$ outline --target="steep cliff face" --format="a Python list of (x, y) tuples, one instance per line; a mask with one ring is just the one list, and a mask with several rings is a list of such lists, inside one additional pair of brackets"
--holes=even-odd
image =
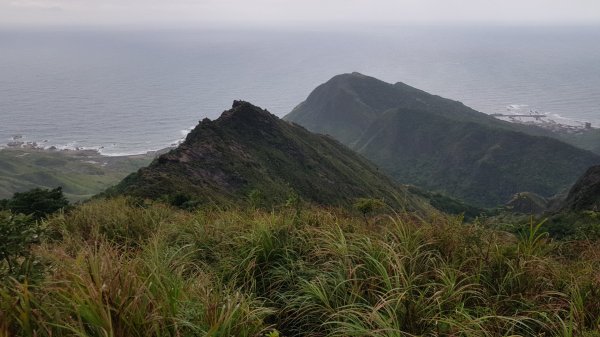
[(588, 210), (595, 211), (600, 211), (600, 166), (595, 166), (588, 169), (586, 173), (579, 179), (571, 189), (567, 197), (563, 203), (562, 211), (584, 211)]
[(289, 196), (295, 194), (308, 201), (328, 205), (350, 204), (357, 198), (363, 197), (384, 199), (394, 207), (413, 209), (429, 207), (422, 199), (413, 195), (378, 171), (370, 162), (330, 137), (311, 133), (302, 127), (282, 120), (266, 111), (247, 102), (235, 101), (232, 108), (213, 121), (206, 119), (200, 122), (179, 147), (159, 157), (149, 166), (126, 178), (110, 192), (149, 198), (158, 198), (181, 195), (205, 202), (216, 202), (235, 203), (246, 200), (250, 194), (259, 195), (265, 203), (272, 204), (284, 202)]

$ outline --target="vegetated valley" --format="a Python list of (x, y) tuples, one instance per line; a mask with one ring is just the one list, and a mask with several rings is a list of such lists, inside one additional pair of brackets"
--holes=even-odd
[(237, 101), (216, 120), (202, 120), (179, 147), (163, 152), (150, 163), (99, 194), (83, 202), (71, 204), (61, 186), (45, 186), (15, 193), (0, 202), (0, 336), (503, 336), (600, 336), (600, 256), (596, 248), (600, 235), (600, 183), (598, 155), (547, 135), (545, 130), (502, 122), (453, 102), (401, 84), (389, 84), (358, 74), (347, 74), (336, 77), (316, 90), (284, 120), (247, 102)]

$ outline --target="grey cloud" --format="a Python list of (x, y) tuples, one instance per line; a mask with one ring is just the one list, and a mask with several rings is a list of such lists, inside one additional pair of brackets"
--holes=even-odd
[(283, 25), (287, 24), (390, 23), (530, 23), (538, 24), (555, 23), (600, 23), (600, 1), (594, 0), (377, 0), (158, 0), (0, 0), (0, 22), (27, 24), (127, 24), (148, 23), (169, 24), (182, 23), (205, 24), (266, 24)]

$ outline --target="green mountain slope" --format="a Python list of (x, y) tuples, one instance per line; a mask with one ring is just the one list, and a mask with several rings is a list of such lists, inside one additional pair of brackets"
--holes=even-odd
[(389, 84), (361, 74), (354, 73), (337, 76), (314, 90), (307, 99), (284, 118), (297, 123), (313, 131), (332, 135), (375, 163), (399, 182), (414, 184), (427, 189), (441, 191), (479, 206), (493, 206), (505, 203), (517, 192), (528, 191), (549, 197), (570, 186), (587, 167), (600, 162), (600, 156), (544, 136), (548, 131), (533, 127), (503, 122), (465, 106), (461, 103), (430, 94), (401, 83)]
[(182, 196), (202, 202), (216, 201), (221, 202), (235, 202), (259, 196), (265, 204), (281, 203), (295, 193), (306, 200), (321, 204), (334, 205), (348, 204), (361, 197), (381, 198), (393, 206), (414, 209), (425, 207), (422, 199), (409, 193), (406, 188), (398, 186), (381, 173), (370, 163), (330, 137), (314, 134), (299, 126), (282, 120), (266, 111), (245, 102), (235, 101), (231, 110), (226, 111), (217, 119), (213, 121), (206, 119), (200, 122), (179, 147), (159, 157), (149, 166), (126, 178), (109, 193), (119, 193), (143, 197), (154, 198)]
[(577, 147), (591, 151), (597, 154), (600, 154), (600, 129), (592, 129), (590, 130), (586, 130), (580, 133), (574, 134), (564, 133), (558, 134), (554, 134), (553, 136)]

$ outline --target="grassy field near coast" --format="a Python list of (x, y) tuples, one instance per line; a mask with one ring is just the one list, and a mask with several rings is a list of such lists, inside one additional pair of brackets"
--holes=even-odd
[(53, 188), (61, 186), (67, 197), (72, 201), (83, 200), (103, 191), (107, 188), (115, 184), (129, 174), (150, 163), (154, 156), (152, 154), (116, 157), (104, 156), (95, 151), (87, 150), (76, 151), (72, 150), (53, 150), (14, 148), (0, 149), (0, 199), (9, 198), (16, 192), (20, 192), (36, 188)]

